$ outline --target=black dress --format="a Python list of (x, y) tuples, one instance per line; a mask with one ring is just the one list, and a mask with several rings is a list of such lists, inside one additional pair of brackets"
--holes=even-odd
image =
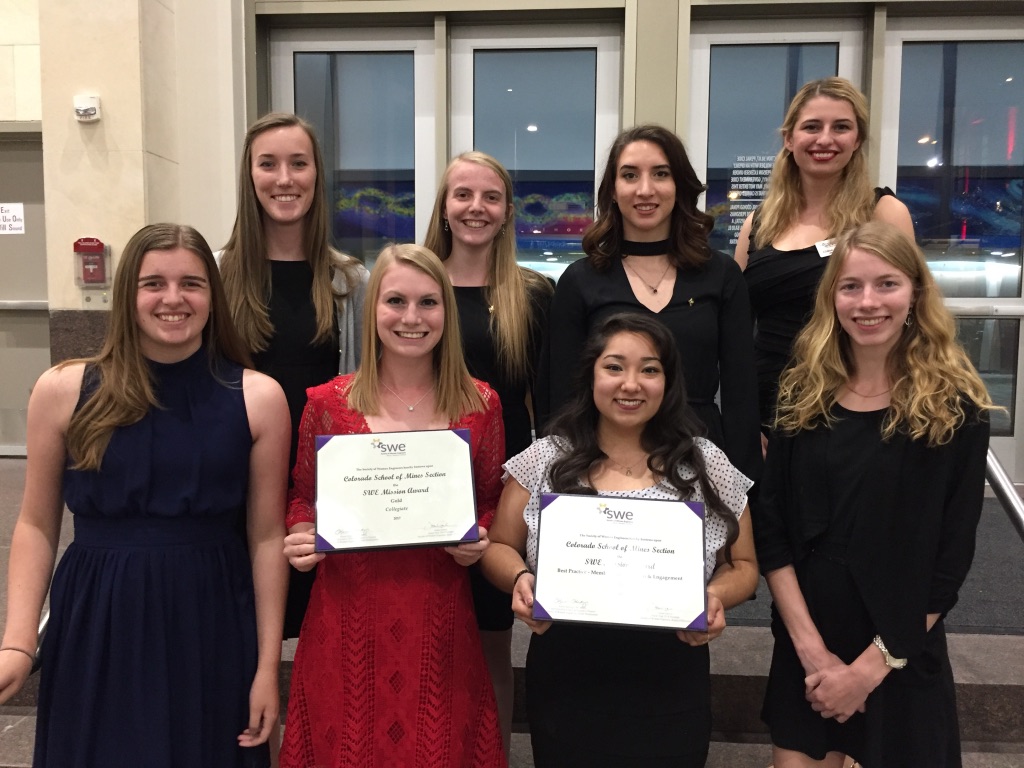
[[(558, 281), (551, 307), (547, 347), (543, 356), (544, 374), (538, 378), (542, 412), (548, 417), (569, 401), (579, 374), (579, 356), (590, 333), (602, 320), (616, 313), (629, 312), (655, 316), (671, 330), (680, 353), (690, 405), (707, 428), (707, 436), (724, 450), (732, 464), (754, 481), (760, 477), (762, 464), (749, 302), (742, 272), (732, 259), (712, 250), (702, 267), (678, 270), (670, 302), (656, 314), (637, 300), (621, 260), (614, 258), (607, 271), (598, 272), (588, 258), (572, 263)], [(715, 398), (720, 389), (720, 410)]]
[[(472, 377), (487, 382), (498, 395), (502, 405), (505, 434), (505, 457), (511, 457), (524, 450), (533, 441), (532, 424), (526, 397), (533, 395), (532, 375), (527, 379), (511, 380), (498, 363), (495, 340), (490, 331), (490, 308), (485, 296), (486, 288), (456, 286), (454, 290), (460, 323), (465, 361)], [(529, 338), (527, 354), (530, 367), (535, 373), (539, 356), (542, 336), (540, 330), (546, 327), (551, 294), (538, 291), (529, 291), (530, 315), (534, 322)]]
[[(532, 424), (526, 398), (533, 395), (532, 376), (528, 379), (512, 380), (498, 363), (495, 340), (490, 331), (491, 310), (484, 287), (454, 286), (466, 364), (470, 373), (476, 379), (487, 382), (498, 395), (501, 403), (505, 433), (504, 459), (517, 454), (526, 449), (532, 441)], [(500, 590), (483, 577), (477, 564), (470, 568), (471, 585), (479, 628), (486, 631), (505, 631), (512, 627), (514, 619), (508, 594)], [(546, 326), (549, 296), (538, 291), (530, 291), (531, 316), (534, 320), (528, 344), (528, 359), (532, 370), (536, 370), (541, 340), (540, 329)]]
[[(338, 374), (339, 347), (333, 338), (314, 344), (317, 327), (315, 309), (311, 299), (313, 273), (308, 261), (282, 261), (270, 260), (272, 290), (268, 310), (269, 318), (275, 330), (268, 342), (267, 348), (253, 355), (254, 367), (275, 379), (284, 391), (290, 412), (292, 429), (289, 468), (295, 465), (298, 428), (306, 401), (306, 389), (331, 380)], [(298, 636), (316, 571), (301, 572), (289, 566), (290, 574), (283, 637), (290, 638)]]
[(805, 699), (805, 673), (784, 623), (773, 606), (772, 625), (775, 645), (762, 714), (775, 745), (821, 759), (830, 751), (842, 752), (873, 768), (955, 768), (961, 765), (955, 692), (942, 619), (925, 633), (926, 614), (944, 615), (952, 607), (973, 555), (974, 533), (981, 507), (988, 428), (969, 408), (967, 422), (945, 446), (930, 447), (899, 434), (883, 443), (880, 432), (886, 411), (854, 412), (835, 405), (833, 427), (772, 436), (755, 528), (759, 562), (764, 573), (792, 564), (812, 619), (827, 648), (848, 664), (859, 656), (878, 633), (895, 656), (909, 658), (906, 669), (892, 671), (867, 698), (865, 713), (857, 713), (844, 724), (819, 716)]
[[(74, 516), (75, 537), (57, 566), (52, 582), (50, 622), (43, 646), (34, 764), (37, 768), (178, 768), (243, 768), (258, 754), (269, 764), (267, 748), (240, 749), (236, 738), (248, 725), (249, 693), (258, 662), (252, 568), (234, 522), (245, 510), (252, 440), (241, 386), (242, 368), (223, 361), (214, 376), (204, 347), (185, 360), (174, 364), (150, 363), (161, 408), (153, 408), (137, 423), (114, 430), (98, 471), (65, 470), (64, 500)], [(87, 369), (79, 408), (97, 382)]]
[[(769, 424), (773, 419), (779, 379), (790, 358), (795, 338), (804, 327), (813, 310), (817, 288), (828, 261), (814, 245), (789, 251), (780, 250), (770, 244), (749, 252), (747, 266), (744, 272), (755, 326), (754, 341), (754, 358), (757, 374), (758, 402), (761, 424)], [(895, 196), (890, 188), (875, 188), (876, 201), (883, 196)], [(756, 211), (749, 241), (753, 243), (758, 224)]]

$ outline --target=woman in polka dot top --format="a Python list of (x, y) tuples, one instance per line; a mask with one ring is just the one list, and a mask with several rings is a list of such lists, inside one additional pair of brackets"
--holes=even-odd
[[(710, 737), (709, 643), (725, 629), (725, 610), (749, 598), (756, 588), (757, 570), (746, 495), (751, 483), (712, 442), (698, 435), (703, 429), (688, 405), (678, 354), (672, 335), (656, 319), (632, 313), (610, 316), (590, 337), (581, 357), (579, 394), (550, 425), (548, 435), (504, 464), (506, 484), (490, 534), (491, 546), (481, 562), (486, 577), (512, 595), (512, 610), (533, 630), (526, 668), (528, 716), (536, 768), (584, 766), (704, 766)], [(540, 499), (542, 493), (594, 494), (609, 497), (696, 501), (706, 503), (705, 558), (708, 632), (656, 630), (595, 624), (534, 621), (532, 614)]]

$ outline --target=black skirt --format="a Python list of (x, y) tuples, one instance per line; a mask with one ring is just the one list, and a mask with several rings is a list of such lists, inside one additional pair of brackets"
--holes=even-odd
[(532, 636), (526, 664), (527, 709), (536, 768), (591, 768), (632, 766), (686, 768), (701, 768), (706, 762), (711, 730), (709, 660), (708, 646), (691, 647), (680, 641), (673, 631), (635, 629), (557, 622), (545, 634)]

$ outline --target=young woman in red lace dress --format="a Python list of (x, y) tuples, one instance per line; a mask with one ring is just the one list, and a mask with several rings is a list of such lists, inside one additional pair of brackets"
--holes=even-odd
[[(378, 259), (367, 288), (362, 363), (357, 372), (310, 389), (299, 432), (298, 454), (289, 501), (285, 554), (298, 570), (307, 570), (320, 562), (295, 657), (281, 762), (282, 768), (388, 765), (487, 768), (506, 765), (492, 687), (481, 650), (466, 567), (478, 561), (488, 546), (487, 534), (500, 492), (504, 440), (499, 399), (487, 385), (469, 377), (463, 358), (453, 291), (441, 261), (429, 250), (412, 244), (386, 247)], [(317, 434), (353, 434), (450, 428), (469, 428), (480, 542), (458, 546), (319, 554), (314, 552), (315, 480), (315, 439)]]

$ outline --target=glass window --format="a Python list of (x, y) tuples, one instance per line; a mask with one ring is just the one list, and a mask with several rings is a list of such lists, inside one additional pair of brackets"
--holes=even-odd
[(386, 241), (422, 241), (426, 231), (436, 181), (435, 68), (436, 53), (432, 27), (415, 28), (356, 28), (273, 29), (270, 34), (270, 102), (274, 110), (298, 113), (315, 125), (324, 156), (333, 240), (339, 248), (371, 265)]
[(387, 241), (409, 242), (415, 239), (414, 63), (412, 52), (345, 52), (337, 53), (296, 53), (294, 59), (295, 112), (315, 125), (324, 154), (333, 238), (339, 248), (370, 263)]
[(787, 108), (794, 95), (808, 80), (837, 75), (839, 43), (808, 43), (804, 44), (738, 45), (711, 45), (707, 148), (706, 195), (705, 210), (717, 219), (710, 241), (712, 247), (731, 254), (735, 247), (738, 233), (746, 217), (762, 200), (773, 162), (781, 146), (779, 130)]
[(980, 374), (993, 401), (1007, 410), (990, 413), (991, 435), (996, 436), (1013, 436), (1014, 407), (1016, 400), (1016, 375), (1020, 337), (1020, 320), (1012, 319), (957, 317), (958, 339)]
[(1024, 41), (1000, 42), (905, 42), (902, 48), (897, 169), (898, 193), (913, 215), (916, 234), (946, 297), (1018, 297), (1021, 291), (1022, 205), (1024, 138)]
[(521, 263), (556, 278), (569, 263), (583, 256), (581, 237), (593, 220), (596, 184), (606, 153), (620, 127), (620, 29), (615, 25), (552, 25), (541, 26), (463, 27), (452, 30), (451, 85), (451, 155), (475, 148), (495, 156), (509, 171), (513, 179), (518, 258)]
[[(543, 271), (560, 273), (564, 266), (582, 254), (581, 235), (593, 221), (595, 170), (596, 48), (581, 48), (562, 50), (476, 50), (474, 57), (473, 146), (494, 156), (508, 169), (513, 181), (516, 212), (517, 255), (520, 262)], [(535, 84), (549, 79), (556, 72), (560, 83), (572, 83), (572, 88), (537, 89)]]

